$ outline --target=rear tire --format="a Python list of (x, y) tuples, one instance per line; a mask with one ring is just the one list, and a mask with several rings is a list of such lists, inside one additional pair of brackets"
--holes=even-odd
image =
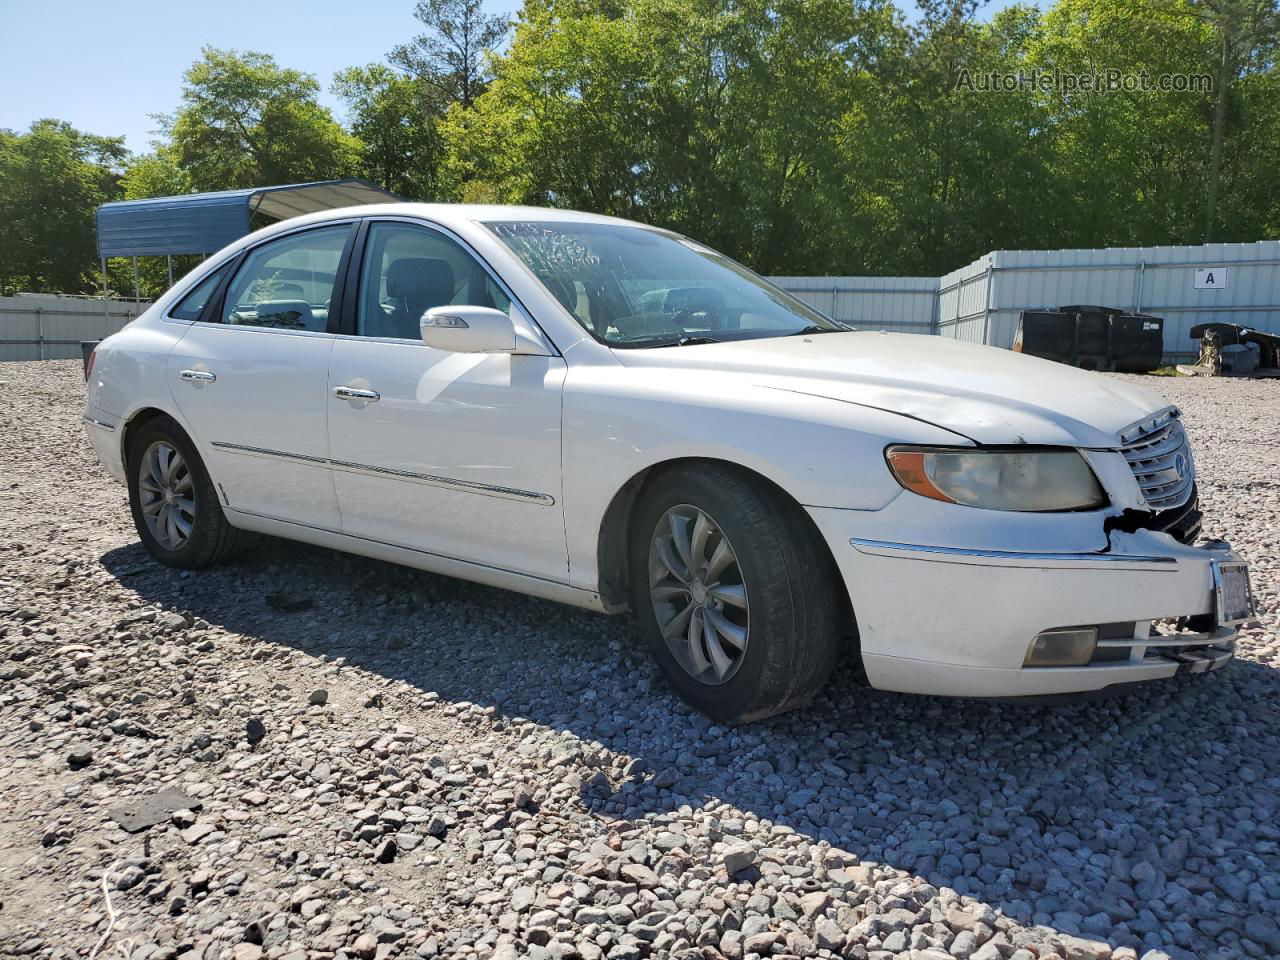
[(661, 474), (639, 497), (630, 528), (629, 567), (633, 608), (661, 671), (681, 698), (716, 721), (734, 724), (762, 719), (807, 703), (821, 690), (832, 672), (839, 651), (842, 595), (833, 562), (804, 510), (758, 478), (721, 464), (690, 465)]
[(186, 569), (198, 569), (234, 558), (248, 542), (249, 534), (230, 525), (221, 508), (216, 489), (193, 443), (173, 419), (161, 416), (148, 421), (129, 438), (127, 457), (127, 476), (131, 511), (141, 542), (153, 558), (169, 566)]

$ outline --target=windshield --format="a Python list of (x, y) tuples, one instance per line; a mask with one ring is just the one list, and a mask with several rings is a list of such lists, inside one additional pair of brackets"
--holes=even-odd
[(565, 308), (596, 338), (615, 347), (653, 347), (836, 331), (845, 329), (733, 261), (686, 238), (638, 226), (570, 221), (503, 221), (484, 224), (522, 260)]

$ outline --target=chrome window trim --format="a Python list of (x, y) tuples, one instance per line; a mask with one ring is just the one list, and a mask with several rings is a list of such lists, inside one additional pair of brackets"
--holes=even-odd
[(267, 457), (328, 467), (346, 472), (397, 479), (450, 489), (547, 506), (555, 504), (555, 499), (551, 495), (490, 484), (376, 466), (336, 460), (326, 457), (299, 454), (221, 441), (212, 441), (211, 446), (219, 450), (246, 455)]

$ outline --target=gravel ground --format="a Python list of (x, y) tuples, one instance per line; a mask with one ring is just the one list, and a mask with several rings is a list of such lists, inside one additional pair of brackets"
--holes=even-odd
[[(236, 565), (191, 576), (150, 563), (131, 529), (123, 491), (98, 468), (82, 435), (77, 362), (0, 364), (0, 895), (0, 955), (188, 960), (470, 958), (815, 957), (1013, 960), (1280, 956), (1280, 640), (1277, 633), (1280, 569), (1280, 382), (1152, 380), (1182, 407), (1197, 450), (1208, 535), (1229, 538), (1252, 563), (1263, 623), (1245, 633), (1237, 661), (1220, 674), (1165, 683), (1117, 700), (1055, 708), (921, 699), (858, 689), (846, 667), (818, 705), (770, 722), (731, 730), (711, 724), (668, 695), (626, 621), (284, 542), (268, 541)], [(167, 790), (155, 826), (129, 834), (110, 815)]]

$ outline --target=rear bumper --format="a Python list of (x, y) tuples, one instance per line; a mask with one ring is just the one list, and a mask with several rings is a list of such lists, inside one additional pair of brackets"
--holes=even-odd
[[(1107, 550), (1071, 552), (927, 546), (860, 537), (867, 526), (865, 513), (811, 507), (810, 512), (829, 544), (846, 583), (858, 624), (863, 663), (871, 685), (877, 689), (946, 696), (1007, 698), (1051, 696), (1099, 691), (1114, 686), (1220, 669), (1233, 658), (1235, 627), (1212, 627), (1201, 633), (1151, 637), (1151, 622), (1182, 617), (1211, 618), (1215, 610), (1213, 561), (1239, 560), (1226, 544), (1216, 548), (1188, 547), (1166, 534), (1140, 530), (1133, 533), (1111, 532)], [(1083, 666), (1023, 667), (1031, 642), (1042, 631), (1086, 625), (1108, 625), (1112, 634), (1099, 642), (1093, 661)]]
[(121, 440), (120, 431), (123, 427), (116, 418), (96, 407), (88, 407), (83, 418), (88, 439), (100, 463), (112, 478), (121, 483), (127, 482), (121, 454)]

